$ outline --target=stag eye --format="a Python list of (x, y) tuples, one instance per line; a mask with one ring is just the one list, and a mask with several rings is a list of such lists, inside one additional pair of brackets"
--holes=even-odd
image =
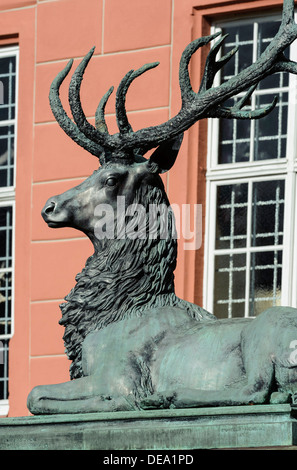
[(114, 177), (111, 177), (107, 178), (107, 179), (105, 184), (110, 187), (115, 186), (117, 183), (117, 179)]

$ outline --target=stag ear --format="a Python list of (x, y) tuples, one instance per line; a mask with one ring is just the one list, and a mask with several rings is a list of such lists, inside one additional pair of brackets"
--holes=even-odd
[(149, 160), (149, 166), (152, 172), (161, 173), (167, 172), (171, 169), (174, 164), (178, 154), (183, 138), (183, 133), (172, 139), (168, 140), (161, 144), (159, 146), (154, 152), (151, 156)]

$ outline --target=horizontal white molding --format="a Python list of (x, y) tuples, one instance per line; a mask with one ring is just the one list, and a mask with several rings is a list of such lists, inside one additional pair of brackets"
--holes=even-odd
[[(258, 178), (280, 175), (286, 175), (289, 170), (289, 162), (285, 159), (269, 159), (271, 160), (260, 161), (225, 164), (218, 165), (207, 171), (206, 175), (206, 179), (210, 181), (239, 179)], [(295, 171), (297, 171), (297, 161), (295, 167)]]

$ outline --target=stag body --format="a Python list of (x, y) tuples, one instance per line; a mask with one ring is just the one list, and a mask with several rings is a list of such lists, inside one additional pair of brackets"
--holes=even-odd
[[(297, 318), (296, 309), (288, 309), (267, 311), (254, 321), (248, 319), (220, 321), (201, 308), (177, 298), (174, 292), (174, 272), (176, 261), (176, 241), (173, 228), (173, 214), (169, 212), (167, 238), (160, 238), (160, 214), (155, 221), (157, 232), (154, 237), (133, 238), (130, 233), (121, 238), (99, 239), (94, 235), (96, 225), (109, 221), (93, 217), (97, 206), (109, 203), (117, 220), (117, 197), (124, 197), (127, 205), (141, 203), (143, 208), (148, 209), (152, 203), (169, 205), (160, 176), (152, 172), (149, 162), (132, 164), (129, 168), (118, 163), (104, 166), (79, 186), (49, 200), (43, 211), (43, 217), (52, 228), (67, 225), (83, 230), (94, 243), (94, 254), (88, 260), (85, 268), (77, 277), (77, 283), (62, 305), (62, 323), (65, 327), (64, 339), (68, 355), (72, 362), (70, 370), (73, 381), (62, 384), (35, 387), (29, 396), (28, 405), (33, 413), (63, 413), (67, 412), (131, 410), (142, 408), (175, 406), (179, 407), (226, 404), (260, 403), (269, 400), (271, 392), (280, 389), (285, 393), (277, 396), (287, 399), (297, 383), (297, 370), (289, 362), (290, 346), (296, 335)], [(263, 341), (263, 327), (270, 342)], [(281, 345), (276, 341), (281, 334)], [(272, 384), (278, 379), (278, 388)]]
[[(69, 226), (84, 231), (94, 245), (94, 252), (77, 278), (77, 283), (62, 306), (62, 323), (65, 327), (64, 339), (68, 356), (72, 361), (70, 372), (72, 380), (63, 384), (40, 386), (33, 389), (28, 398), (28, 407), (32, 413), (56, 413), (123, 410), (211, 405), (228, 405), (287, 401), (297, 390), (297, 369), (291, 347), (297, 336), (297, 310), (285, 307), (267, 310), (256, 319), (219, 320), (201, 308), (177, 298), (174, 292), (174, 272), (176, 261), (176, 241), (174, 237), (172, 212), (168, 213), (169, 230), (165, 238), (160, 236), (161, 216), (155, 218), (155, 237), (146, 236), (98, 237), (96, 231), (102, 233), (104, 224), (111, 222), (113, 227), (118, 227), (118, 197), (124, 198), (126, 208), (133, 204), (141, 204), (144, 209), (145, 227), (148, 221), (148, 207), (153, 204), (169, 205), (159, 173), (170, 170), (175, 161), (184, 131), (200, 118), (216, 117), (260, 119), (274, 108), (275, 101), (268, 107), (246, 112), (243, 108), (261, 79), (274, 72), (283, 71), (297, 73), (297, 65), (285, 58), (283, 51), (297, 36), (297, 28), (294, 22), (294, 0), (285, 0), (280, 31), (255, 63), (221, 86), (212, 89), (214, 76), (235, 53), (236, 49), (217, 61), (216, 55), (224, 38), (219, 39), (209, 52), (199, 93), (194, 93), (190, 85), (188, 66), (191, 55), (201, 46), (209, 43), (216, 35), (196, 40), (185, 49), (180, 63), (181, 111), (167, 123), (134, 132), (129, 124), (125, 109), (125, 99), (128, 88), (134, 79), (157, 64), (149, 64), (136, 71), (130, 71), (120, 83), (116, 98), (116, 115), (120, 133), (112, 136), (108, 132), (104, 116), (104, 109), (113, 87), (102, 98), (96, 111), (95, 128), (86, 120), (80, 101), (80, 87), (84, 71), (92, 55), (93, 50), (82, 60), (72, 77), (69, 89), (69, 100), (74, 122), (66, 115), (59, 97), (59, 88), (71, 67), (71, 61), (52, 83), (50, 94), (51, 108), (61, 127), (74, 141), (99, 158), (101, 167), (81, 185), (49, 200), (43, 211), (44, 220), (52, 227)], [(243, 90), (248, 90), (235, 106), (227, 108), (223, 102)], [(112, 208), (111, 216), (98, 219), (97, 208), (107, 204)], [(146, 151), (159, 146), (148, 160), (142, 158)]]

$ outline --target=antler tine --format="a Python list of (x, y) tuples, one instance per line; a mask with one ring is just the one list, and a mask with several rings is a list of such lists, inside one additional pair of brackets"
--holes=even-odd
[(249, 111), (240, 109), (244, 106), (238, 106), (238, 102), (234, 107), (219, 107), (214, 113), (213, 117), (216, 117), (232, 119), (259, 119), (265, 116), (271, 112), (275, 107), (278, 101), (277, 97), (274, 97), (272, 103), (264, 107), (254, 110)]
[(217, 108), (214, 112), (214, 117), (218, 117), (232, 119), (259, 119), (267, 115), (273, 110), (277, 103), (277, 97), (274, 97), (272, 103), (264, 107), (254, 110), (241, 110), (246, 104), (257, 87), (257, 83), (253, 85), (235, 105), (231, 107), (221, 107)]
[(196, 95), (192, 88), (190, 79), (188, 66), (191, 58), (194, 53), (202, 46), (206, 45), (222, 33), (216, 33), (206, 37), (199, 38), (191, 42), (185, 49), (182, 54), (180, 62), (179, 73), (179, 80), (181, 93), (182, 103), (184, 104), (188, 102), (193, 100)]
[(158, 66), (160, 62), (155, 62), (144, 65), (135, 71), (134, 70), (130, 70), (121, 81), (117, 90), (116, 99), (116, 112), (117, 122), (119, 129), (121, 133), (127, 133), (133, 131), (128, 119), (125, 106), (127, 91), (133, 81), (138, 77), (147, 71)]
[(276, 72), (286, 72), (290, 73), (297, 74), (297, 63), (288, 59), (282, 54), (281, 57), (284, 60), (279, 61), (276, 65), (275, 63), (274, 70)]
[(129, 79), (133, 72), (131, 69), (124, 77), (121, 81), (117, 90), (116, 97), (116, 114), (117, 124), (119, 129), (121, 133), (126, 133), (132, 131), (132, 128), (128, 120), (125, 107), (126, 95), (129, 85)]
[(295, 24), (294, 17), (294, 11), (295, 9), (294, 0), (284, 0), (283, 4), (282, 19), (282, 26), (286, 26), (288, 24), (292, 24), (296, 26)]
[(95, 125), (97, 130), (102, 133), (108, 133), (108, 130), (105, 119), (105, 110), (106, 104), (110, 96), (114, 89), (113, 85), (105, 94), (101, 99), (95, 113)]
[(225, 34), (213, 45), (207, 57), (205, 66), (204, 73), (199, 91), (201, 93), (206, 90), (210, 88), (213, 84), (215, 76), (220, 69), (236, 54), (238, 50), (238, 46), (237, 46), (227, 53), (227, 54), (216, 61), (216, 56), (222, 44), (228, 35), (229, 34)]
[(95, 156), (100, 158), (103, 152), (103, 148), (99, 146), (86, 137), (78, 128), (74, 122), (70, 119), (64, 109), (60, 99), (59, 93), (60, 87), (62, 83), (68, 74), (71, 68), (73, 63), (73, 59), (71, 59), (63, 70), (56, 76), (51, 85), (49, 95), (49, 100), (51, 109), (56, 120), (60, 126), (69, 137), (79, 145), (86, 150)]
[(80, 96), (80, 90), (83, 77), (86, 68), (94, 52), (94, 46), (80, 63), (76, 69), (71, 79), (69, 87), (69, 102), (72, 114), (75, 122), (82, 133), (91, 140), (96, 143), (106, 148), (111, 148), (113, 147), (111, 139), (107, 137), (111, 137), (105, 133), (100, 132), (88, 122), (85, 115), (81, 105)]

